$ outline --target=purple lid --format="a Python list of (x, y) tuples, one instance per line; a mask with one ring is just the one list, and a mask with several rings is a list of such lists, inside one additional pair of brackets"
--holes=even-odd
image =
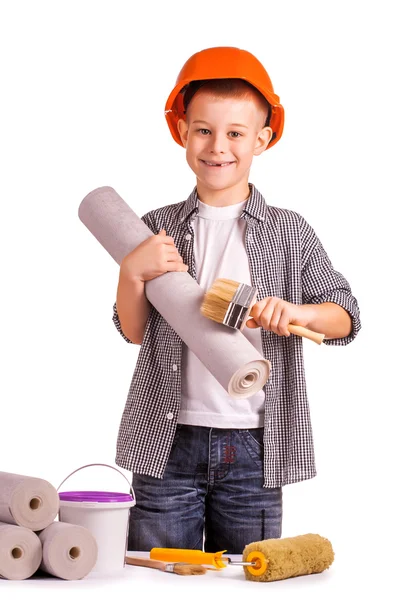
[(133, 499), (131, 495), (126, 493), (109, 492), (93, 491), (71, 491), (69, 492), (63, 492), (59, 493), (60, 500), (75, 502), (131, 502)]

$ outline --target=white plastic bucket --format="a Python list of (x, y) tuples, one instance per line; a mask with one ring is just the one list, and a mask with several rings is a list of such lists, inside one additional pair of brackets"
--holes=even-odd
[(125, 475), (113, 466), (105, 464), (96, 463), (81, 467), (72, 472), (59, 486), (57, 490), (76, 472), (89, 466), (103, 466), (111, 468), (121, 474), (128, 483), (130, 487), (131, 494), (111, 492), (77, 491), (59, 493), (60, 500), (59, 517), (60, 521), (83, 526), (91, 532), (96, 540), (98, 548), (98, 558), (92, 571), (104, 573), (120, 570), (125, 567), (125, 559), (129, 527), (129, 516), (130, 508), (135, 505), (135, 497), (133, 489)]

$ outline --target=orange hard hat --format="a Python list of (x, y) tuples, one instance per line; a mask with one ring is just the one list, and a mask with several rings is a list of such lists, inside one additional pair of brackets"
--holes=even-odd
[(184, 95), (181, 90), (192, 81), (235, 78), (244, 80), (252, 85), (264, 96), (271, 106), (271, 115), (269, 124), (274, 134), (267, 148), (277, 143), (282, 134), (284, 122), (284, 111), (279, 98), (274, 92), (272, 84), (268, 74), (259, 60), (249, 52), (235, 47), (213, 47), (197, 52), (186, 61), (179, 74), (174, 88), (168, 98), (165, 108), (165, 114), (169, 128), (174, 139), (179, 145), (183, 146), (177, 127), (178, 120), (184, 117)]

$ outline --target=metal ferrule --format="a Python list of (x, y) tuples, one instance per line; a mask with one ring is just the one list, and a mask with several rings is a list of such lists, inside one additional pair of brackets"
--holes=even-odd
[(246, 284), (240, 284), (228, 308), (223, 321), (223, 324), (235, 329), (240, 329), (247, 319), (254, 301), (257, 295), (257, 288), (255, 288)]
[(237, 566), (256, 566), (256, 562), (235, 561), (234, 561), (229, 558), (228, 560), (228, 564), (230, 565)]

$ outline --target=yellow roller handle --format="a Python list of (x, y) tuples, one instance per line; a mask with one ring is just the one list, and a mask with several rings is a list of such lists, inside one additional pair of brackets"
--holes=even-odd
[(153, 548), (150, 552), (150, 559), (159, 560), (169, 562), (182, 562), (190, 564), (212, 565), (216, 568), (222, 568), (226, 567), (229, 561), (221, 556), (226, 550), (214, 553), (209, 553), (198, 550), (177, 549), (171, 548)]

